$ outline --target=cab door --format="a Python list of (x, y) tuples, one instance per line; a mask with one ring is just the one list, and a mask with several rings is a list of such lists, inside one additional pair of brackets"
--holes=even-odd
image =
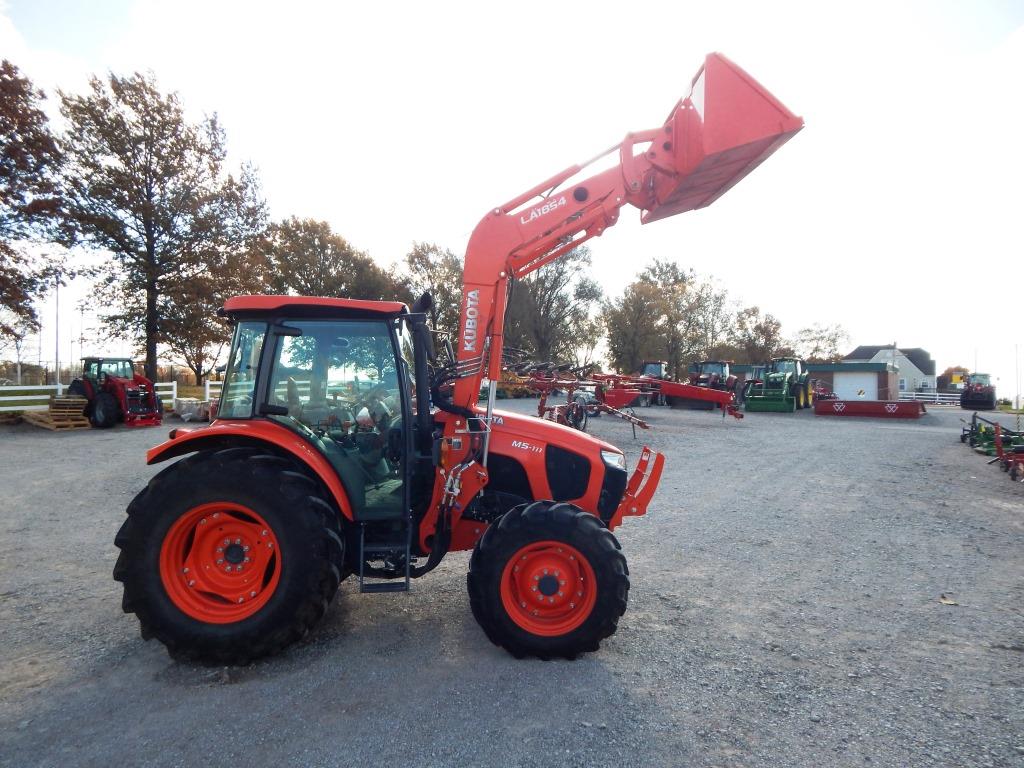
[(407, 496), (409, 397), (404, 361), (400, 360), (394, 323), (388, 319), (314, 320), (297, 318), (279, 320), (265, 392), (263, 413), (303, 435), (328, 459), (344, 485), (356, 520), (386, 520), (403, 518), (408, 508)]

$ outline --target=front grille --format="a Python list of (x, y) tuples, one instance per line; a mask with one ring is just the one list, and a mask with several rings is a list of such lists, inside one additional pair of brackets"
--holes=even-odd
[(621, 502), (627, 483), (627, 472), (623, 469), (606, 465), (604, 478), (598, 504), (598, 512), (603, 522), (608, 523)]

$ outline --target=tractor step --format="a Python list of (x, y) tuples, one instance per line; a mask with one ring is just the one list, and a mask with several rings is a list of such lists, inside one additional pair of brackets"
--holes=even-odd
[[(360, 532), (359, 587), (361, 593), (380, 593), (410, 591), (411, 539), (412, 530), (409, 518), (403, 518), (401, 531), (390, 531), (392, 539), (388, 541), (367, 543), (367, 523), (361, 523)], [(368, 578), (374, 578), (373, 574), (366, 574), (366, 559), (374, 560), (376, 555), (396, 555), (402, 556), (404, 563), (404, 579), (386, 579), (367, 581)]]
[(365, 593), (376, 593), (399, 592), (410, 591), (410, 584), (406, 581), (392, 580), (394, 581), (384, 581), (360, 583), (360, 592)]

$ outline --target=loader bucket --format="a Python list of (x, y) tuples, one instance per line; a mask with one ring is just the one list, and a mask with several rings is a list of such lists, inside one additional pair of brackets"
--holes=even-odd
[(680, 213), (708, 206), (741, 180), (802, 128), (803, 120), (792, 113), (744, 71), (721, 54), (713, 53), (707, 56), (704, 65), (693, 79), (690, 94), (676, 105), (665, 124), (664, 131), (670, 141), (652, 143), (649, 155), (657, 165), (672, 164), (674, 172), (658, 176), (655, 186), (655, 204), (642, 215), (642, 222), (647, 223)]

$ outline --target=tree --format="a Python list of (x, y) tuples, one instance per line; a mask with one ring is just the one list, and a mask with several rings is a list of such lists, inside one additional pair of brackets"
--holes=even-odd
[(37, 326), (37, 317), (32, 302), (53, 280), (60, 270), (60, 264), (24, 247), (28, 241), (53, 234), (59, 202), (55, 177), (61, 165), (61, 155), (49, 128), (48, 119), (39, 106), (44, 94), (34, 88), (12, 63), (4, 59), (0, 64), (0, 310), (0, 336), (15, 338)]
[(762, 363), (778, 356), (791, 355), (792, 351), (786, 344), (781, 335), (781, 323), (769, 313), (762, 314), (758, 306), (752, 306), (741, 310), (736, 314), (731, 342), (743, 352), (743, 359), (736, 362), (753, 363)]
[(659, 315), (663, 310), (663, 299), (659, 287), (651, 282), (639, 280), (628, 285), (620, 299), (605, 302), (601, 315), (607, 334), (609, 364), (612, 369), (628, 373), (638, 371), (644, 359), (659, 359), (664, 349), (665, 340), (657, 322)]
[(827, 326), (816, 324), (799, 330), (795, 343), (796, 348), (799, 352), (800, 356), (810, 362), (821, 363), (831, 363), (839, 361), (843, 356), (840, 350), (849, 340), (849, 335), (841, 325)]
[(368, 255), (355, 249), (342, 237), (334, 232), (327, 222), (293, 217), (270, 227), (262, 241), (261, 250), (266, 260), (267, 284), (270, 290), (279, 293), (309, 296), (339, 297), (369, 300), (401, 300), (407, 298), (408, 288), (378, 266)]
[(543, 361), (576, 360), (578, 352), (595, 348), (599, 333), (599, 326), (594, 317), (594, 310), (599, 306), (603, 293), (599, 285), (586, 274), (591, 261), (590, 250), (584, 246), (571, 251), (561, 258), (547, 264), (514, 285), (505, 326), (505, 342), (507, 346), (523, 349), (537, 359)]
[(451, 251), (432, 243), (414, 242), (412, 249), (405, 258), (407, 272), (406, 281), (413, 296), (417, 297), (425, 292), (430, 292), (433, 297), (435, 310), (434, 329), (454, 340), (457, 335), (461, 309), (463, 261)]
[(92, 77), (88, 94), (81, 96), (61, 93), (61, 110), (69, 125), (62, 145), (67, 163), (64, 175), (65, 212), (74, 240), (110, 254), (97, 272), (99, 301), (116, 308), (100, 316), (116, 333), (141, 343), (145, 349), (147, 377), (156, 378), (157, 343), (166, 339), (162, 325), (169, 308), (192, 299), (187, 286), (230, 255), (245, 252), (265, 227), (265, 208), (255, 170), (244, 166), (237, 178), (225, 171), (225, 135), (215, 115), (194, 123), (187, 122), (176, 93), (162, 94), (153, 76), (136, 73), (128, 78), (111, 74), (105, 82)]
[(183, 276), (180, 282), (167, 285), (165, 299), (161, 306), (162, 338), (167, 348), (163, 356), (167, 359), (184, 361), (195, 377), (195, 382), (198, 387), (213, 371), (230, 341), (231, 332), (228, 323), (216, 314), (226, 299), (234, 295), (257, 293), (263, 290), (262, 262), (256, 254), (243, 253), (228, 255), (220, 260), (208, 258), (204, 265), (206, 272), (200, 275)]
[(13, 349), (15, 357), (16, 384), (22, 385), (22, 359), (26, 341), (31, 334), (39, 327), (32, 321), (16, 316), (9, 310), (0, 308), (0, 326), (10, 329), (4, 333), (0, 333), (0, 352), (5, 352)]

